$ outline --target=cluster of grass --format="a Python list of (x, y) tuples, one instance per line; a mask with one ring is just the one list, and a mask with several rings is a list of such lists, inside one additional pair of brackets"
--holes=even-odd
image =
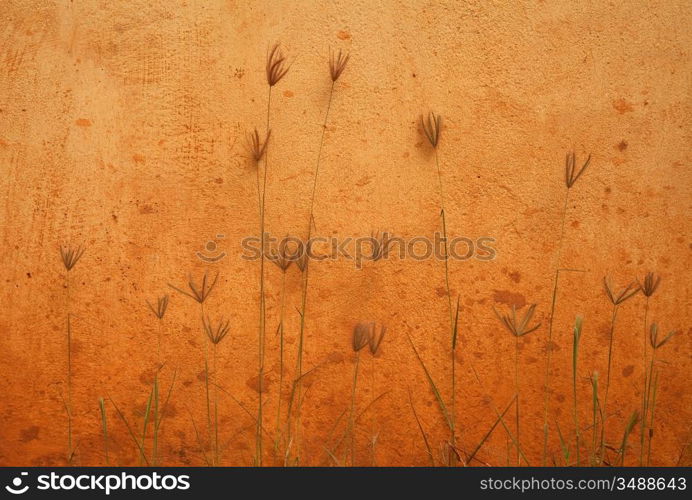
[[(255, 174), (261, 253), (259, 261), (257, 341), (257, 411), (251, 411), (229, 394), (254, 420), (254, 455), (251, 463), (257, 467), (267, 464), (266, 435), (271, 433), (274, 464), (288, 466), (307, 465), (301, 449), (301, 414), (305, 393), (302, 382), (315, 368), (305, 370), (305, 347), (311, 263), (309, 243), (315, 224), (314, 211), (325, 135), (337, 83), (350, 59), (344, 52), (330, 53), (328, 64), (330, 84), (311, 185), (305, 239), (294, 248), (283, 247), (271, 254), (266, 251), (266, 214), (270, 159), (271, 119), (273, 88), (287, 76), (290, 66), (279, 45), (275, 45), (268, 51), (265, 69), (267, 88), (266, 125), (261, 133), (256, 127), (248, 136), (248, 147)], [(650, 272), (641, 283), (633, 282), (619, 290), (604, 277), (605, 294), (612, 306), (605, 381), (596, 370), (590, 374), (591, 398), (591, 423), (586, 426), (580, 421), (579, 380), (579, 350), (585, 320), (578, 314), (572, 329), (572, 354), (571, 363), (573, 438), (554, 422), (560, 443), (561, 465), (624, 465), (630, 437), (639, 424), (639, 465), (650, 464), (660, 370), (656, 363), (658, 350), (670, 341), (675, 332), (659, 337), (657, 323), (648, 324), (649, 302), (661, 280)], [(412, 337), (405, 331), (408, 342), (435, 399), (446, 429), (444, 439), (436, 441), (426, 430), (409, 389), (409, 404), (430, 465), (490, 465), (479, 456), (484, 446), (499, 428), (505, 432), (508, 445), (507, 462), (518, 466), (531, 464), (522, 446), (522, 392), (520, 348), (524, 338), (542, 326), (533, 322), (537, 304), (530, 304), (521, 314), (514, 305), (507, 313), (492, 309), (502, 325), (514, 339), (513, 397), (499, 406), (489, 399), (495, 418), (478, 443), (463, 442), (457, 423), (457, 353), (459, 346), (460, 297), (452, 298), (444, 176), (439, 153), (442, 135), (442, 117), (432, 112), (420, 120), (422, 131), (430, 146), (436, 172), (439, 207), (439, 225), (444, 243), (442, 265), (449, 330), (440, 336), (449, 355), (448, 387), (441, 389), (437, 381), (442, 377), (429, 369)], [(224, 462), (219, 420), (221, 384), (217, 364), (219, 347), (231, 330), (230, 321), (221, 317), (213, 321), (204, 308), (218, 281), (218, 272), (212, 279), (206, 271), (199, 281), (189, 277), (185, 287), (168, 286), (199, 304), (199, 323), (202, 336), (205, 414), (201, 418), (206, 422), (205, 429), (197, 426), (200, 416), (189, 414), (203, 461), (210, 466), (219, 466)], [(641, 291), (646, 298), (644, 310), (644, 340), (641, 408), (633, 411), (616, 441), (608, 431), (608, 409), (618, 308)], [(177, 369), (173, 370), (169, 387), (161, 396), (161, 377), (167, 362), (162, 340), (169, 295), (164, 295), (146, 304), (157, 320), (156, 364), (141, 423), (135, 426), (111, 397), (98, 399), (105, 465), (112, 463), (112, 430), (109, 425), (107, 400), (111, 404), (134, 444), (140, 465), (162, 465), (162, 426), (175, 384)], [(353, 368), (349, 404), (334, 422), (323, 447), (325, 460), (336, 466), (359, 466), (357, 431), (359, 419), (386, 393), (374, 398), (367, 406), (359, 405), (358, 391), (362, 351), (368, 346), (374, 362), (387, 328), (370, 321), (357, 323), (352, 332)], [(560, 462), (549, 448), (551, 413), (550, 405), (554, 319), (557, 310), (561, 272), (584, 272), (560, 266), (570, 192), (592, 161), (590, 155), (578, 169), (574, 152), (565, 159), (565, 191), (554, 269), (552, 296), (545, 341), (545, 366), (542, 465)], [(272, 431), (265, 426), (265, 386), (267, 347), (267, 260), (281, 272), (277, 328), (279, 369), (275, 424)], [(64, 247), (59, 251), (66, 271), (67, 351), (66, 395), (63, 399), (67, 415), (67, 462), (72, 465), (76, 451), (73, 435), (70, 273), (82, 256), (85, 249)], [(295, 335), (295, 367), (292, 373), (287, 368), (286, 344), (287, 282), (293, 263), (300, 273), (299, 327)], [(373, 249), (372, 260), (380, 260), (388, 253), (388, 236), (372, 233)], [(473, 381), (485, 394), (489, 394), (471, 361), (465, 361), (473, 374)], [(378, 433), (374, 430), (370, 442), (373, 465)], [(506, 418), (514, 407), (514, 419)]]

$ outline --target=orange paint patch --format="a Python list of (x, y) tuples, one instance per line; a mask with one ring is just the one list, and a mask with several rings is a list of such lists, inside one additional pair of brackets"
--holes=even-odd
[(634, 109), (632, 104), (627, 101), (623, 98), (613, 101), (613, 107), (617, 110), (619, 114), (623, 114), (627, 112), (632, 112)]
[(351, 34), (346, 31), (342, 30), (337, 33), (337, 37), (342, 40), (347, 40), (351, 38)]
[(522, 294), (518, 293), (513, 293), (509, 291), (503, 290), (495, 290), (493, 296), (494, 302), (505, 304), (509, 306), (516, 306), (518, 309), (526, 305), (526, 299)]
[(285, 90), (283, 93), (283, 94), (285, 97), (290, 98), (294, 96), (295, 95), (294, 92), (293, 92), (289, 90)]
[(134, 153), (136, 154), (133, 154), (132, 159), (136, 162), (134, 163), (142, 164), (140, 163), (145, 163), (146, 159), (145, 156), (142, 155), (138, 153)]
[(82, 127), (89, 127), (93, 124), (92, 123), (89, 119), (83, 118), (81, 118), (76, 120), (76, 125)]

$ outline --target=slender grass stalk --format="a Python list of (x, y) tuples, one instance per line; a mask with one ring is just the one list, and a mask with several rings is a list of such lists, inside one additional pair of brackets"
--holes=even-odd
[[(450, 437), (449, 442), (452, 447), (456, 447), (456, 351), (458, 328), (459, 303), (457, 299), (456, 314), (453, 308), (449, 275), (449, 258), (444, 189), (443, 179), (439, 159), (438, 146), (441, 135), (441, 116), (431, 112), (426, 119), (421, 116), (421, 123), (424, 134), (433, 148), (438, 184), (438, 192), (440, 207), (440, 216), (442, 228), (442, 235), (444, 256), (443, 256), (445, 280), (445, 287), (447, 300), (450, 328), (450, 391), (449, 422)], [(456, 465), (453, 461), (453, 454), (449, 454), (448, 466)]]
[(415, 355), (425, 374), (432, 391), (438, 403), (438, 404), (448, 428), (451, 432), (452, 424), (447, 407), (436, 384), (423, 360), (415, 346), (408, 332), (406, 332), (407, 338), (413, 350)]
[(153, 403), (153, 427), (154, 425), (153, 434), (152, 457), (152, 463), (155, 467), (159, 462), (158, 450), (159, 440), (158, 428), (157, 423), (159, 419), (160, 412), (159, 403), (159, 394), (158, 371), (155, 375), (154, 383), (153, 396), (154, 394)]
[(177, 370), (175, 370), (168, 390), (163, 405), (159, 406), (158, 391), (158, 386), (156, 393), (156, 409), (154, 417), (154, 456), (153, 465), (160, 465), (160, 458), (158, 449), (159, 437), (161, 430), (161, 428), (175, 383), (177, 374)]
[[(606, 375), (606, 385), (603, 406), (603, 412), (606, 413), (608, 398), (610, 382), (610, 376), (612, 361), (612, 357), (613, 345), (615, 326), (617, 316), (618, 308), (618, 304), (613, 306), (609, 334), (609, 338), (608, 357)], [(607, 419), (607, 413), (606, 416)]]
[[(210, 386), (210, 377), (209, 362), (208, 345), (205, 337), (206, 331), (204, 304), (203, 301), (200, 305), (200, 310), (202, 321), (202, 331), (203, 339), (202, 337), (204, 360), (204, 372), (205, 394), (206, 417), (207, 427), (207, 434), (208, 442), (212, 441), (212, 420)], [(212, 464), (215, 465), (215, 464), (212, 458)]]
[(109, 397), (109, 399), (115, 408), (118, 415), (125, 425), (131, 438), (136, 445), (138, 449), (140, 454), (140, 458), (147, 466), (150, 465), (149, 460), (147, 459), (145, 450), (143, 444), (134, 432), (132, 428), (122, 412), (113, 399)]
[[(519, 349), (519, 337), (515, 335), (514, 371), (514, 375), (515, 403), (515, 421), (517, 442), (521, 443), (520, 436), (520, 400), (519, 396), (520, 392), (519, 385), (519, 373), (518, 369)], [(521, 461), (518, 447), (517, 449), (516, 458), (518, 467), (520, 465)]]
[(603, 279), (605, 294), (613, 306), (609, 334), (608, 363), (607, 361), (606, 384), (604, 398), (602, 406), (602, 420), (601, 431), (600, 454), (599, 459), (602, 463), (605, 457), (604, 455), (606, 447), (606, 423), (608, 418), (607, 411), (607, 407), (609, 392), (612, 361), (614, 335), (618, 309), (621, 304), (638, 293), (641, 289), (632, 282), (616, 294), (607, 276)]
[(561, 269), (561, 258), (563, 247), (564, 238), (569, 196), (570, 191), (576, 182), (583, 174), (589, 165), (591, 160), (591, 154), (579, 169), (576, 165), (576, 156), (573, 151), (572, 153), (567, 153), (565, 161), (565, 174), (564, 181), (566, 188), (560, 225), (560, 234), (557, 248), (554, 280), (548, 328), (548, 334), (546, 342), (546, 370), (544, 390), (544, 408), (543, 431), (544, 436), (543, 443), (542, 465), (546, 467), (548, 452), (550, 392), (551, 365), (553, 340), (552, 341), (554, 320), (557, 303), (560, 272), (568, 269)]
[[(354, 420), (354, 430), (362, 418), (376, 403), (387, 395), (389, 391), (382, 393), (368, 403), (366, 407), (356, 414)], [(341, 435), (341, 436), (329, 450), (333, 452), (333, 453), (340, 448), (341, 444), (349, 438), (348, 421), (347, 419), (347, 427)], [(338, 417), (331, 429), (327, 441), (330, 440), (340, 421), (350, 410), (350, 404)], [(343, 461), (345, 462), (347, 458), (348, 450), (346, 450), (346, 454)]]
[(412, 399), (410, 387), (408, 392), (409, 398), (409, 403), (413, 414), (425, 445), (428, 456), (430, 460), (430, 466), (435, 467), (436, 465), (433, 453), (426, 433), (424, 429), (421, 421), (415, 409)]
[[(218, 402), (218, 392), (217, 355), (217, 346), (226, 336), (230, 329), (230, 322), (222, 319), (215, 325), (212, 324), (211, 320), (203, 318), (203, 326), (208, 341), (212, 346), (212, 372), (214, 378), (212, 384), (214, 388), (213, 399), (213, 434), (210, 433), (210, 440), (213, 448), (212, 461), (212, 466), (219, 466), (220, 457), (219, 448)], [(210, 378), (208, 370), (206, 380)], [(207, 386), (208, 401), (209, 399), (209, 391)], [(207, 342), (204, 347), (208, 348)]]
[[(256, 432), (256, 449), (255, 464), (262, 467), (263, 455), (263, 438), (262, 434), (263, 426), (263, 407), (264, 373), (265, 346), (266, 332), (266, 309), (265, 286), (265, 230), (266, 191), (267, 173), (269, 169), (268, 154), (268, 145), (265, 154), (265, 163), (264, 167), (261, 199), (260, 222), (261, 255), (260, 258), (260, 309), (258, 343), (258, 406)], [(270, 115), (272, 90), (273, 86), (271, 84), (268, 89), (266, 129), (269, 136), (270, 124)]]
[(150, 392), (145, 408), (145, 412), (143, 421), (143, 425), (140, 443), (141, 443), (140, 450), (140, 466), (146, 462), (147, 465), (150, 465), (149, 460), (146, 459), (145, 448), (145, 444), (148, 426), (154, 394), (156, 392), (157, 382), (157, 378), (155, 377), (154, 383)]
[(360, 360), (360, 351), (357, 351), (356, 354), (351, 395), (351, 403), (349, 415), (349, 420), (348, 431), (350, 438), (350, 465), (355, 467), (355, 434), (354, 425), (356, 390)]
[(268, 87), (268, 92), (266, 116), (266, 138), (263, 149), (264, 159), (264, 167), (261, 194), (259, 188), (259, 158), (255, 157), (258, 163), (257, 176), (258, 193), (260, 209), (260, 239), (261, 243), (260, 262), (259, 318), (258, 333), (258, 404), (255, 440), (255, 465), (262, 466), (263, 460), (263, 403), (266, 326), (265, 268), (266, 252), (266, 238), (265, 234), (266, 212), (266, 191), (269, 166), (268, 141), (270, 133), (270, 121), (272, 90), (275, 85), (285, 76), (289, 69), (286, 65), (286, 60), (281, 51), (279, 44), (275, 44), (268, 52), (265, 69)]
[(602, 421), (598, 388), (599, 373), (594, 371), (590, 379), (592, 390), (592, 431), (591, 466), (597, 465), (599, 453), (597, 450), (599, 422), (599, 415)]
[(640, 431), (640, 450), (639, 465), (640, 467), (644, 466), (645, 433), (648, 409), (647, 408), (647, 388), (648, 368), (647, 364), (648, 358), (648, 330), (647, 326), (649, 306), (649, 296), (645, 295), (644, 318), (644, 334), (643, 357), (643, 373), (642, 396), (642, 421)]
[(279, 382), (278, 387), (277, 410), (276, 426), (274, 442), (274, 450), (275, 458), (279, 451), (279, 447), (281, 440), (282, 431), (281, 416), (281, 407), (283, 391), (284, 373), (284, 338), (285, 330), (284, 325), (285, 313), (286, 273), (285, 271), (288, 266), (285, 267), (282, 273), (280, 299), (280, 317), (277, 331), (279, 338)]
[(651, 405), (649, 429), (648, 435), (649, 435), (647, 450), (646, 466), (649, 467), (650, 465), (652, 442), (654, 435), (654, 430), (655, 412), (657, 392), (658, 388), (659, 372), (656, 372), (654, 376), (653, 391), (651, 402)]
[(213, 363), (214, 385), (214, 462), (216, 466), (220, 466), (219, 441), (219, 433), (218, 410), (218, 402), (217, 357), (217, 344), (213, 343)]
[(67, 297), (68, 308), (67, 319), (67, 400), (66, 404), (68, 419), (68, 455), (67, 457), (68, 465), (72, 465), (74, 450), (73, 446), (72, 421), (72, 362), (71, 345), (72, 341), (71, 324), (71, 314), (69, 311), (69, 305), (70, 301), (69, 296), (69, 272), (66, 279)]
[(107, 416), (104, 398), (99, 398), (99, 406), (101, 417), (101, 423), (102, 431), (104, 446), (104, 454), (105, 458), (106, 466), (110, 466), (109, 457), (108, 435)]
[(72, 465), (74, 457), (75, 451), (73, 444), (73, 426), (72, 419), (73, 415), (72, 398), (72, 348), (71, 350), (72, 338), (71, 321), (70, 272), (81, 258), (85, 250), (82, 246), (75, 248), (61, 246), (60, 251), (61, 259), (66, 271), (65, 281), (66, 297), (67, 325), (66, 347), (67, 355), (67, 398), (64, 402), (67, 415), (67, 428), (68, 440), (67, 461), (68, 465)]
[[(303, 248), (304, 255), (302, 271), (301, 296), (301, 301), (299, 313), (300, 320), (294, 382), (295, 391), (292, 391), (289, 402), (289, 408), (294, 407), (294, 398), (297, 398), (296, 411), (294, 427), (297, 435), (300, 425), (302, 398), (303, 360), (305, 336), (305, 323), (309, 282), (310, 256), (310, 244), (314, 222), (314, 207), (325, 136), (336, 82), (344, 71), (350, 56), (339, 51), (337, 55), (330, 52), (329, 66), (331, 82), (326, 110), (321, 130), (315, 169), (310, 198), (307, 234), (306, 242)], [(287, 441), (294, 441), (291, 420), (290, 410), (287, 416)], [(300, 448), (299, 443), (296, 447), (296, 456), (300, 457)]]
[[(505, 422), (504, 417), (504, 413), (500, 413), (494, 403), (490, 399), (490, 405), (493, 411), (503, 427), (507, 435), (510, 439), (512, 443), (526, 464), (526, 466), (530, 466), (530, 464), (522, 449), (520, 444), (510, 429)], [(470, 366), (476, 380), (481, 388), (481, 389), (485, 391), (484, 386), (473, 364), (474, 363), (469, 362)]]
[(661, 276), (657, 276), (652, 272), (648, 272), (643, 281), (639, 281), (639, 286), (645, 298), (644, 313), (644, 333), (643, 356), (643, 373), (642, 396), (642, 424), (640, 427), (640, 449), (639, 466), (644, 466), (644, 454), (646, 439), (646, 427), (648, 411), (648, 377), (651, 372), (647, 370), (649, 335), (648, 323), (649, 303), (650, 298), (658, 288), (661, 280)]
[(360, 361), (360, 352), (364, 347), (369, 346), (373, 356), (377, 351), (381, 343), (386, 331), (386, 327), (382, 327), (378, 338), (376, 334), (376, 329), (374, 321), (367, 323), (359, 323), (354, 327), (352, 341), (352, 347), (356, 356), (355, 361), (353, 378), (351, 396), (351, 403), (348, 422), (347, 435), (350, 439), (350, 465), (355, 467), (355, 419), (356, 391)]
[(632, 431), (639, 420), (639, 414), (637, 410), (635, 410), (629, 419), (626, 425), (621, 443), (619, 452), (620, 456), (620, 461), (619, 466), (622, 467), (624, 466), (625, 457), (628, 439)]
[[(556, 419), (555, 424), (557, 430), (564, 462), (564, 466), (569, 466), (571, 455), (571, 451), (569, 445), (564, 436), (559, 425), (559, 423)], [(554, 457), (552, 461), (555, 461)]]
[(517, 396), (515, 395), (501, 414), (497, 418), (494, 423), (473, 451), (468, 455), (467, 463), (471, 463), (475, 458), (477, 454), (485, 443), (490, 437), (495, 429), (501, 421), (512, 406), (516, 404)]
[(190, 291), (183, 290), (169, 283), (169, 287), (195, 300), (200, 306), (200, 310), (202, 326), (202, 338), (204, 358), (205, 392), (206, 405), (207, 435), (209, 441), (211, 441), (212, 431), (211, 404), (209, 386), (209, 369), (208, 348), (206, 338), (209, 334), (206, 327), (205, 312), (204, 304), (210, 295), (218, 280), (218, 272), (214, 277), (213, 281), (209, 281), (206, 270), (199, 285), (195, 283), (190, 275), (187, 284)]
[[(539, 323), (530, 327), (529, 325), (535, 312), (536, 304), (532, 304), (527, 309), (524, 314), (523, 318), (519, 319), (516, 313), (516, 307), (512, 305), (511, 314), (501, 314), (496, 310), (494, 310), (496, 316), (507, 330), (511, 333), (515, 340), (514, 359), (514, 373), (516, 436), (516, 443), (520, 444), (520, 409), (519, 396), (520, 392), (519, 385), (519, 339), (524, 336), (538, 329), (542, 325)], [(517, 467), (521, 464), (520, 448), (518, 445), (517, 450)]]
[(554, 317), (557, 304), (558, 292), (560, 273), (560, 262), (563, 244), (569, 196), (570, 191), (569, 186), (565, 192), (565, 194), (560, 225), (560, 233), (556, 257), (556, 265), (551, 302), (551, 308), (548, 326), (548, 334), (546, 344), (546, 370), (544, 390), (544, 413), (543, 432), (544, 436), (543, 445), (542, 465), (546, 466), (548, 446), (548, 441), (549, 429), (548, 424), (549, 418), (550, 386), (552, 351), (552, 341)]
[[(654, 322), (651, 326), (648, 338), (652, 351), (645, 390), (645, 397), (644, 408), (645, 412), (642, 416), (642, 426), (648, 426), (649, 442), (647, 448), (647, 460), (646, 465), (648, 466), (650, 461), (651, 447), (651, 442), (654, 432), (654, 417), (656, 396), (658, 385), (658, 378), (659, 372), (655, 370), (655, 363), (657, 351), (671, 340), (678, 332), (676, 331), (670, 331), (666, 336), (661, 339), (658, 334), (658, 324)], [(648, 413), (650, 413), (650, 419), (647, 424)]]
[(579, 343), (582, 335), (583, 318), (580, 316), (576, 316), (575, 325), (573, 329), (572, 369), (573, 401), (573, 413), (575, 432), (575, 442), (576, 466), (580, 466), (580, 430), (578, 418), (577, 380), (578, 354)]

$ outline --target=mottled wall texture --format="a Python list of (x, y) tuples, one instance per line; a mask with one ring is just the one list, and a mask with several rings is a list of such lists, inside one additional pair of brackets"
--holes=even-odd
[[(283, 464), (282, 454), (305, 465), (428, 465), (422, 426), (436, 464), (451, 463), (448, 426), (412, 344), (424, 362), (456, 427), (456, 450), (465, 462), (507, 407), (506, 426), (515, 436), (515, 348), (518, 352), (521, 463), (543, 464), (546, 362), (551, 355), (546, 464), (564, 464), (557, 427), (572, 449), (568, 463), (575, 463), (571, 332), (577, 315), (584, 316), (576, 380), (582, 465), (592, 460), (592, 376), (598, 371), (601, 406), (607, 390), (605, 463), (618, 463), (625, 426), (635, 410), (641, 412), (645, 371), (646, 324), (659, 323), (659, 340), (672, 329), (680, 332), (656, 352), (657, 393), (650, 464), (691, 464), (690, 317), (690, 59), (692, 10), (688, 1), (394, 1), (85, 0), (75, 1), (3, 0), (0, 11), (0, 302), (0, 465), (106, 464), (99, 399), (104, 398), (109, 464), (246, 465), (257, 463), (258, 363), (260, 262), (241, 259), (241, 238), (260, 234), (256, 169), (246, 145), (247, 132), (267, 128), (268, 88), (264, 64), (271, 45), (280, 43), (289, 71), (272, 89), (264, 225), (271, 235), (306, 237), (316, 163), (321, 150), (312, 235), (347, 238), (385, 229), (403, 238), (430, 237), (441, 228), (437, 159), (442, 177), (447, 235), (495, 239), (493, 260), (448, 260), (449, 296), (443, 260), (390, 257), (358, 267), (346, 259), (311, 262), (306, 296), (303, 367), (290, 447), (275, 422), (284, 422), (296, 372), (303, 276), (298, 267), (265, 267), (266, 317), (262, 464)], [(219, 280), (202, 307), (213, 323), (228, 318), (230, 331), (214, 350), (203, 334), (200, 304), (169, 286), (185, 289), (189, 275), (198, 283), (205, 273)], [(651, 272), (662, 278), (649, 300), (640, 292), (617, 307), (609, 386), (607, 372), (613, 306), (604, 292), (605, 275), (618, 290)], [(353, 328), (361, 320), (389, 328), (376, 355), (361, 350), (353, 420), (350, 416), (354, 367)], [(503, 425), (498, 425), (471, 460), (472, 465), (516, 463), (516, 451)], [(154, 459), (151, 416), (142, 457), (124, 422), (139, 436), (159, 364), (159, 449)], [(495, 315), (518, 307), (519, 318), (534, 302), (536, 330), (516, 341)], [(328, 67), (330, 50), (350, 52), (350, 60), (333, 89), (327, 125), (323, 127), (332, 83)], [(431, 110), (442, 115), (441, 139), (435, 151), (423, 134), (419, 116)], [(460, 304), (452, 405), (449, 299)], [(566, 195), (565, 155), (573, 150), (579, 168), (590, 154), (590, 165)], [(218, 449), (208, 431), (205, 379), (213, 402), (218, 397)], [(625, 465), (639, 465), (641, 437), (639, 420), (628, 439)], [(60, 257), (61, 244), (87, 249), (68, 274)], [(146, 305), (165, 293), (171, 298), (160, 322)], [(285, 359), (282, 378), (279, 325), (283, 302)], [(71, 390), (68, 386), (67, 313), (70, 317)], [(560, 272), (553, 318), (551, 309), (557, 267), (574, 270)], [(68, 453), (68, 406), (72, 414), (72, 453)]]

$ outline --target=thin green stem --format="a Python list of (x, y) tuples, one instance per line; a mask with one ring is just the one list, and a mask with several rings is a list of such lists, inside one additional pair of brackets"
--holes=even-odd
[(158, 456), (159, 428), (158, 424), (159, 420), (159, 395), (158, 372), (158, 368), (155, 374), (153, 393), (154, 417), (153, 442), (152, 449), (152, 465), (158, 465)]
[(578, 419), (578, 410), (577, 387), (578, 350), (579, 337), (575, 334), (573, 337), (572, 381), (573, 389), (573, 414), (575, 433), (576, 466), (580, 466), (580, 431)]
[(277, 414), (274, 448), (275, 456), (278, 452), (281, 439), (281, 404), (283, 392), (284, 366), (284, 329), (285, 307), (286, 271), (282, 272), (280, 303), (280, 315), (278, 332), (279, 334), (279, 379), (278, 389)]
[(66, 277), (66, 304), (67, 314), (67, 402), (66, 406), (68, 421), (68, 450), (67, 459), (68, 465), (72, 465), (73, 457), (72, 421), (72, 364), (71, 341), (71, 312), (70, 289), (70, 275), (68, 270)]
[[(307, 252), (302, 279), (299, 334), (297, 350), (295, 378), (288, 405), (287, 422), (287, 441), (292, 443), (293, 437), (291, 422), (291, 410), (296, 399), (295, 433), (298, 433), (300, 422), (300, 411), (302, 403), (301, 391), (302, 393), (303, 359), (307, 294), (309, 282), (310, 256), (309, 257), (310, 242), (314, 220), (314, 205), (318, 178), (326, 129), (332, 101), (335, 82), (332, 82), (318, 148), (318, 152), (310, 199), (310, 204), (307, 233), (307, 237), (303, 251)], [(299, 457), (299, 446), (296, 445), (297, 454)]]
[[(653, 389), (651, 404), (651, 409), (650, 413), (651, 415), (649, 427), (649, 437), (647, 451), (647, 455), (646, 466), (649, 467), (651, 455), (652, 441), (654, 434), (654, 428), (655, 412), (656, 400), (658, 384), (658, 372), (656, 372), (654, 376)], [(653, 362), (652, 364), (652, 370), (653, 368)], [(650, 374), (651, 379), (652, 374)]]
[(356, 363), (355, 361), (351, 398), (351, 405), (349, 419), (349, 435), (351, 443), (350, 449), (351, 463), (351, 467), (355, 466), (355, 433), (354, 429), (355, 409), (355, 403), (357, 380), (360, 361), (360, 351), (356, 351)]
[(645, 435), (648, 407), (647, 394), (647, 363), (648, 343), (647, 328), (649, 304), (649, 296), (646, 296), (645, 301), (644, 328), (643, 363), (643, 375), (642, 398), (642, 423), (640, 431), (640, 452), (639, 467), (643, 466), (644, 462), (644, 451), (646, 438)]
[(608, 359), (606, 377), (606, 383), (604, 401), (602, 407), (601, 444), (600, 442), (600, 455), (599, 459), (603, 461), (605, 449), (605, 439), (607, 415), (607, 407), (610, 384), (610, 379), (612, 360), (612, 356), (614, 332), (618, 308), (618, 305), (614, 305), (612, 315), (609, 337)]
[(218, 413), (218, 386), (217, 363), (217, 344), (213, 343), (213, 358), (214, 404), (214, 463), (216, 466), (220, 466), (219, 457), (219, 436)]
[(102, 431), (103, 437), (104, 447), (104, 451), (106, 466), (110, 466), (109, 459), (108, 432), (107, 417), (105, 405), (105, 401), (103, 398), (99, 398), (99, 405), (101, 416)]
[(569, 193), (569, 187), (565, 194), (562, 212), (561, 226), (556, 257), (556, 269), (555, 273), (548, 330), (548, 336), (546, 344), (546, 370), (544, 392), (544, 416), (543, 429), (544, 435), (543, 448), (542, 465), (546, 467), (548, 452), (548, 437), (549, 429), (548, 425), (551, 365), (552, 351), (552, 343), (553, 325), (557, 301), (560, 270), (560, 262), (564, 237), (566, 217), (568, 205)]
[(515, 394), (516, 402), (515, 400), (516, 414), (516, 437), (518, 446), (517, 447), (517, 466), (521, 465), (520, 448), (520, 403), (519, 392), (520, 394), (519, 385), (518, 358), (519, 358), (519, 336), (515, 336), (515, 346), (514, 367), (515, 389)]
[[(456, 444), (456, 359), (455, 349), (456, 339), (456, 332), (454, 314), (452, 307), (450, 282), (449, 277), (448, 245), (446, 223), (446, 214), (444, 196), (443, 183), (437, 148), (435, 148), (435, 161), (438, 178), (438, 185), (441, 209), (441, 214), (444, 248), (444, 257), (445, 283), (450, 324), (451, 372), (450, 422), (450, 442), (454, 447)], [(451, 465), (453, 458), (450, 452), (449, 459), (449, 465)]]
[[(265, 278), (265, 227), (266, 193), (267, 177), (269, 166), (269, 144), (267, 144), (265, 151), (265, 166), (263, 174), (260, 214), (260, 233), (261, 247), (260, 270), (260, 304), (258, 346), (258, 410), (256, 428), (256, 449), (255, 464), (262, 467), (263, 453), (263, 403), (264, 367), (266, 319)], [(268, 92), (266, 126), (267, 138), (270, 130), (270, 116), (272, 87), (270, 84)]]

